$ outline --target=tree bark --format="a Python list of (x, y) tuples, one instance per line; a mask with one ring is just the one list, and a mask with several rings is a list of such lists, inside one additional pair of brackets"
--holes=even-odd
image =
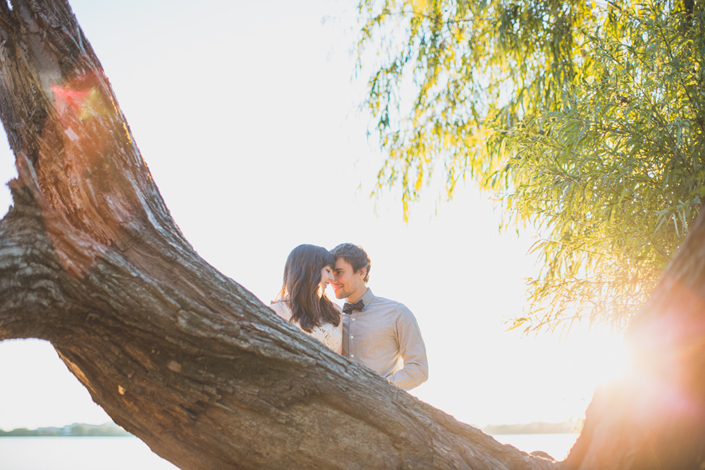
[(508, 447), (399, 390), (368, 369), (334, 353), (280, 319), (249, 292), (202, 260), (181, 234), (168, 211), (139, 152), (99, 62), (65, 0), (13, 0), (12, 7), (0, 0), (0, 114), (17, 161), (18, 178), (9, 183), (15, 204), (0, 224), (0, 339), (35, 337), (51, 341), (65, 363), (116, 423), (145, 441), (156, 453), (183, 469), (447, 469), (549, 469), (555, 464)]
[(608, 470), (705, 469), (705, 212), (702, 208), (691, 228), (686, 239), (673, 259), (647, 305), (630, 323), (626, 336), (633, 349), (634, 365), (630, 375), (619, 382), (597, 390), (587, 411), (583, 431), (561, 468), (575, 470), (601, 469)]

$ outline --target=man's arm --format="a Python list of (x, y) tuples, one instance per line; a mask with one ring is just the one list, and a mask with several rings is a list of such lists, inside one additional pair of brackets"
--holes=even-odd
[(427, 380), (428, 376), (428, 364), (425, 347), (419, 327), (413, 314), (406, 306), (399, 304), (399, 314), (396, 320), (396, 329), (397, 341), (400, 355), (403, 359), (404, 364), (402, 368), (387, 378), (388, 381), (408, 391), (418, 386)]

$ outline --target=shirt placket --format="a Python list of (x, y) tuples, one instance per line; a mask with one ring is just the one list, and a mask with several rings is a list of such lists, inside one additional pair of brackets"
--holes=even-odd
[(357, 352), (356, 347), (357, 343), (355, 341), (355, 337), (357, 334), (357, 327), (356, 329), (357, 320), (354, 314), (351, 314), (349, 330), (349, 335), (348, 342), (350, 354), (350, 358), (354, 358)]

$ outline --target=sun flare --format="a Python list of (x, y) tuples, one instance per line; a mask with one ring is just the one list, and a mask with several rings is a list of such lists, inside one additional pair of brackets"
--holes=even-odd
[(632, 361), (632, 357), (631, 350), (623, 339), (615, 334), (607, 335), (599, 339), (595, 351), (595, 361), (597, 369), (595, 376), (598, 384), (608, 384), (625, 378), (631, 369)]

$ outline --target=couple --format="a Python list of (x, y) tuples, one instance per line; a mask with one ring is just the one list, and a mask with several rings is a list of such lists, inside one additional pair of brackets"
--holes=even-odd
[[(286, 261), (282, 289), (271, 307), (278, 315), (325, 344), (329, 348), (372, 369), (393, 384), (407, 390), (411, 390), (428, 379), (428, 366), (425, 348), (416, 319), (409, 309), (400, 303), (375, 296), (366, 285), (369, 279), (370, 263), (369, 257), (361, 247), (350, 243), (344, 243), (329, 251), (324, 248), (312, 245), (300, 245), (293, 250)], [(325, 290), (330, 283), (333, 287), (337, 299), (347, 299), (342, 309), (326, 297)]]

